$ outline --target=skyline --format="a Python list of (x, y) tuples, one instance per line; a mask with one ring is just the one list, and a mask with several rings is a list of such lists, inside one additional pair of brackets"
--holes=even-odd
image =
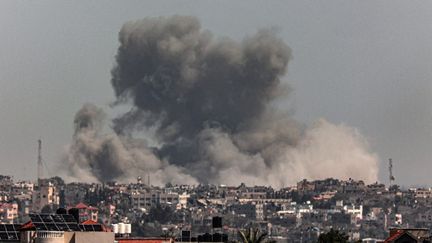
[[(257, 1), (246, 6), (237, 1), (227, 13), (221, 14), (226, 6), (212, 6), (207, 2), (179, 2), (177, 7), (154, 3), (127, 2), (127, 4), (94, 2), (75, 5), (65, 2), (26, 3), (2, 2), (1, 24), (5, 34), (0, 44), (3, 53), (0, 58), (1, 84), (0, 96), (2, 119), (0, 126), (3, 135), (0, 141), (0, 163), (7, 166), (11, 160), (19, 166), (5, 169), (16, 177), (31, 177), (35, 175), (37, 154), (37, 138), (44, 140), (43, 155), (48, 166), (53, 166), (58, 162), (65, 147), (71, 142), (74, 114), (85, 102), (92, 102), (103, 108), (111, 117), (121, 111), (109, 107), (115, 99), (109, 81), (115, 53), (118, 46), (118, 31), (126, 21), (140, 19), (149, 16), (169, 16), (173, 14), (181, 14), (197, 16), (203, 28), (211, 30), (216, 37), (227, 36), (236, 40), (255, 33), (257, 29), (275, 26), (279, 34), (293, 51), (293, 58), (288, 66), (288, 74), (283, 77), (284, 82), (289, 83), (293, 91), (289, 99), (276, 104), (293, 113), (296, 119), (309, 124), (323, 117), (337, 124), (342, 123), (359, 129), (369, 142), (371, 150), (380, 156), (380, 181), (387, 182), (387, 158), (393, 158), (396, 182), (404, 185), (419, 184), (429, 184), (427, 170), (430, 166), (431, 119), (432, 111), (427, 105), (431, 100), (430, 68), (431, 32), (420, 27), (429, 28), (427, 10), (430, 4), (422, 7), (418, 4), (361, 2), (345, 3), (334, 1), (329, 4), (290, 2), (275, 2), (269, 6), (261, 6)], [(244, 11), (236, 24), (228, 25), (234, 18), (232, 12), (240, 12)], [(93, 14), (83, 14), (86, 9), (91, 9)], [(272, 12), (271, 16), (263, 16), (264, 12)], [(352, 21), (340, 21), (349, 17)], [(50, 11), (51, 7), (60, 11)], [(252, 15), (256, 11), (262, 14)]]

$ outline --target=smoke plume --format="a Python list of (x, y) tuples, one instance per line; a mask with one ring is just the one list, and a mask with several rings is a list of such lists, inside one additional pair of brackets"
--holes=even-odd
[[(115, 180), (129, 180), (136, 176), (155, 175), (157, 182), (237, 184), (243, 182), (250, 184), (264, 184), (279, 187), (291, 184), (303, 178), (314, 179), (330, 177), (362, 179), (370, 183), (377, 180), (377, 157), (370, 152), (366, 141), (356, 130), (344, 125), (334, 125), (323, 119), (317, 121), (313, 126), (308, 128), (288, 115), (272, 107), (271, 103), (277, 98), (289, 95), (289, 87), (281, 83), (281, 78), (286, 74), (291, 55), (291, 49), (271, 30), (261, 30), (239, 42), (226, 38), (215, 39), (209, 31), (202, 30), (199, 21), (193, 17), (175, 16), (144, 19), (126, 23), (119, 33), (119, 46), (111, 81), (116, 97), (115, 104), (132, 104), (130, 111), (112, 120), (113, 132), (101, 133), (105, 114), (100, 109), (90, 104), (85, 105), (75, 116), (75, 134), (65, 159), (72, 168), (72, 176), (98, 181)], [(159, 145), (152, 147), (143, 139), (134, 138), (134, 134), (150, 129), (155, 131), (150, 139)]]

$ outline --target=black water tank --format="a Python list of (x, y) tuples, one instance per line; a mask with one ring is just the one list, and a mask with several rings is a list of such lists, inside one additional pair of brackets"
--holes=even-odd
[(75, 208), (72, 208), (68, 210), (68, 214), (70, 214), (74, 217), (78, 224), (79, 222), (80, 224), (79, 213), (79, 209)]
[(212, 220), (212, 224), (213, 228), (222, 228), (222, 217), (213, 217)]
[(59, 208), (56, 210), (56, 214), (67, 214), (67, 210), (64, 208)]
[(184, 242), (189, 242), (191, 238), (191, 231), (185, 230), (184, 229), (181, 233), (181, 241)]

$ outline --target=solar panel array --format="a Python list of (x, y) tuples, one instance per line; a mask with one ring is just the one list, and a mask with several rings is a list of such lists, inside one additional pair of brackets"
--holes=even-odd
[(30, 214), (29, 216), (37, 231), (81, 231), (78, 224), (73, 216), (68, 214)]
[(80, 227), (82, 231), (91, 232), (98, 232), (103, 231), (102, 225), (99, 224), (87, 225), (80, 224), (79, 227)]
[(20, 239), (20, 235), (19, 228), (22, 226), (19, 224), (0, 224), (0, 240), (3, 241), (11, 240), (12, 241), (16, 241)]
[(29, 216), (37, 231), (96, 231), (103, 231), (101, 224), (90, 225), (86, 225), (78, 224), (74, 217), (69, 214), (30, 214)]

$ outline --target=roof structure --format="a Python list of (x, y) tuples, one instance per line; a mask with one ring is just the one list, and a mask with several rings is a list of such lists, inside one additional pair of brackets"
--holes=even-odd
[[(408, 232), (404, 230), (396, 230), (398, 231), (384, 241), (384, 243), (392, 243), (399, 239), (403, 237), (408, 238), (417, 242), (417, 239), (413, 235)], [(404, 240), (403, 242), (405, 242)]]
[(81, 231), (78, 224), (73, 216), (69, 214), (29, 214), (30, 220), (31, 218), (31, 222), (35, 227), (36, 231)]
[(87, 205), (81, 202), (79, 203), (75, 206), (75, 208), (80, 209), (86, 209), (89, 207)]
[(96, 232), (105, 231), (103, 226), (98, 223), (93, 221), (89, 222), (84, 222), (87, 224), (78, 224), (73, 216), (69, 214), (30, 214), (29, 216), (31, 220), (22, 226), (21, 230), (51, 231), (77, 231)]

